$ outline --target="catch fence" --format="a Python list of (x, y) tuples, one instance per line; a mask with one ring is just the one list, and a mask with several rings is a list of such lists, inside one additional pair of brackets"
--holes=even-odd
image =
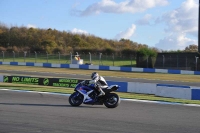
[(0, 57), (0, 61), (5, 62), (27, 62), (44, 63), (48, 63), (67, 64), (71, 64), (73, 59), (74, 59), (75, 55), (79, 55), (81, 60), (83, 60), (83, 64), (101, 65), (108, 66), (114, 66), (135, 67), (148, 68), (165, 69), (169, 69), (188, 70), (199, 71), (200, 69), (200, 60), (198, 56), (184, 56), (186, 57), (180, 56), (168, 56), (164, 55), (155, 57), (157, 58), (151, 57), (138, 57), (135, 55), (119, 55), (111, 54), (111, 55), (104, 53), (80, 53), (76, 52), (75, 54), (71, 53), (65, 54), (57, 53), (53, 54), (36, 52), (33, 53), (29, 52), (5, 52), (3, 50)]

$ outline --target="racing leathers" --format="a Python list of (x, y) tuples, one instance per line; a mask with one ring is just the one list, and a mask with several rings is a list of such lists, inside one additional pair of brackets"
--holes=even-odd
[(95, 77), (91, 80), (90, 79), (89, 84), (94, 84), (96, 89), (100, 92), (98, 96), (100, 96), (105, 95), (104, 91), (101, 89), (109, 87), (108, 86), (108, 85), (105, 79), (101, 76), (97, 76)]

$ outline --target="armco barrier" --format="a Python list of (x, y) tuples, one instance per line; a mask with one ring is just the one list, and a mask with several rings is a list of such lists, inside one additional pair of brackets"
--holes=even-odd
[(148, 83), (134, 82), (128, 82), (128, 87), (127, 92), (141, 93), (146, 94), (155, 94), (156, 92), (156, 83)]
[[(35, 85), (51, 86), (58, 87), (71, 88), (75, 88), (75, 87), (79, 82), (83, 81), (82, 79), (78, 79), (62, 78), (42, 78), (36, 77), (20, 76), (0, 76), (0, 80), (1, 82), (12, 83), (24, 84)], [(121, 82), (107, 81), (107, 82), (109, 86), (112, 85), (116, 84), (120, 86), (118, 92), (127, 92), (127, 87), (128, 83), (126, 82)]]
[(126, 67), (119, 67), (111, 66), (93, 65), (88, 65), (70, 64), (59, 64), (47, 63), (43, 63), (25, 62), (0, 62), (0, 65), (13, 65), (30, 66), (34, 66), (47, 67), (64, 68), (68, 68), (83, 69), (100, 70), (113, 70), (117, 71), (134, 72), (138, 72), (155, 73), (161, 73), (178, 74), (185, 74), (196, 75), (200, 75), (200, 71), (196, 71), (180, 70), (161, 69), (146, 68), (142, 68)]
[(4, 80), (3, 81), (4, 77), (3, 75), (0, 75), (0, 82), (1, 82), (5, 81)]
[(191, 91), (192, 94), (192, 100), (200, 100), (200, 87), (193, 86), (189, 87), (193, 90), (191, 90), (192, 92)]
[[(119, 85), (120, 87), (118, 91), (119, 92), (130, 92), (146, 94), (153, 94), (157, 96), (168, 97), (184, 99), (196, 100), (200, 100), (200, 87), (188, 86), (183, 86), (164, 84), (149, 83), (133, 82), (123, 82), (107, 81), (109, 86), (115, 84)], [(25, 84), (36, 85), (51, 86), (60, 87), (73, 88), (77, 85), (76, 84), (84, 80), (80, 79), (76, 79), (62, 78), (40, 78), (36, 77), (18, 76), (6, 76), (0, 75), (0, 82), (14, 83)]]
[(176, 98), (185, 99), (192, 99), (191, 94), (191, 90), (190, 86), (183, 86), (171, 85), (161, 84), (157, 84), (156, 93), (155, 95), (157, 96), (168, 97)]

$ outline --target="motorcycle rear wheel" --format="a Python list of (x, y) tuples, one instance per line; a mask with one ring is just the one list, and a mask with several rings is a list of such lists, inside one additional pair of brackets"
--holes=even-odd
[(83, 102), (83, 97), (84, 99), (83, 95), (79, 94), (81, 93), (75, 92), (72, 94), (71, 94), (68, 100), (71, 106), (80, 106)]
[(120, 97), (116, 94), (115, 93), (111, 93), (107, 95), (104, 101), (104, 105), (108, 108), (115, 108), (119, 105), (120, 101)]

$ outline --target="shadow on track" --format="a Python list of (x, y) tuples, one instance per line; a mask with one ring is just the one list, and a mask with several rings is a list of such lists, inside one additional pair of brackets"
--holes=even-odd
[(34, 106), (49, 107), (65, 107), (80, 108), (101, 108), (105, 106), (101, 106), (101, 107), (94, 105), (96, 106), (91, 105), (81, 106), (76, 107), (69, 105), (62, 105), (48, 104), (33, 104), (19, 103), (0, 103), (0, 105), (13, 105), (28, 106)]

